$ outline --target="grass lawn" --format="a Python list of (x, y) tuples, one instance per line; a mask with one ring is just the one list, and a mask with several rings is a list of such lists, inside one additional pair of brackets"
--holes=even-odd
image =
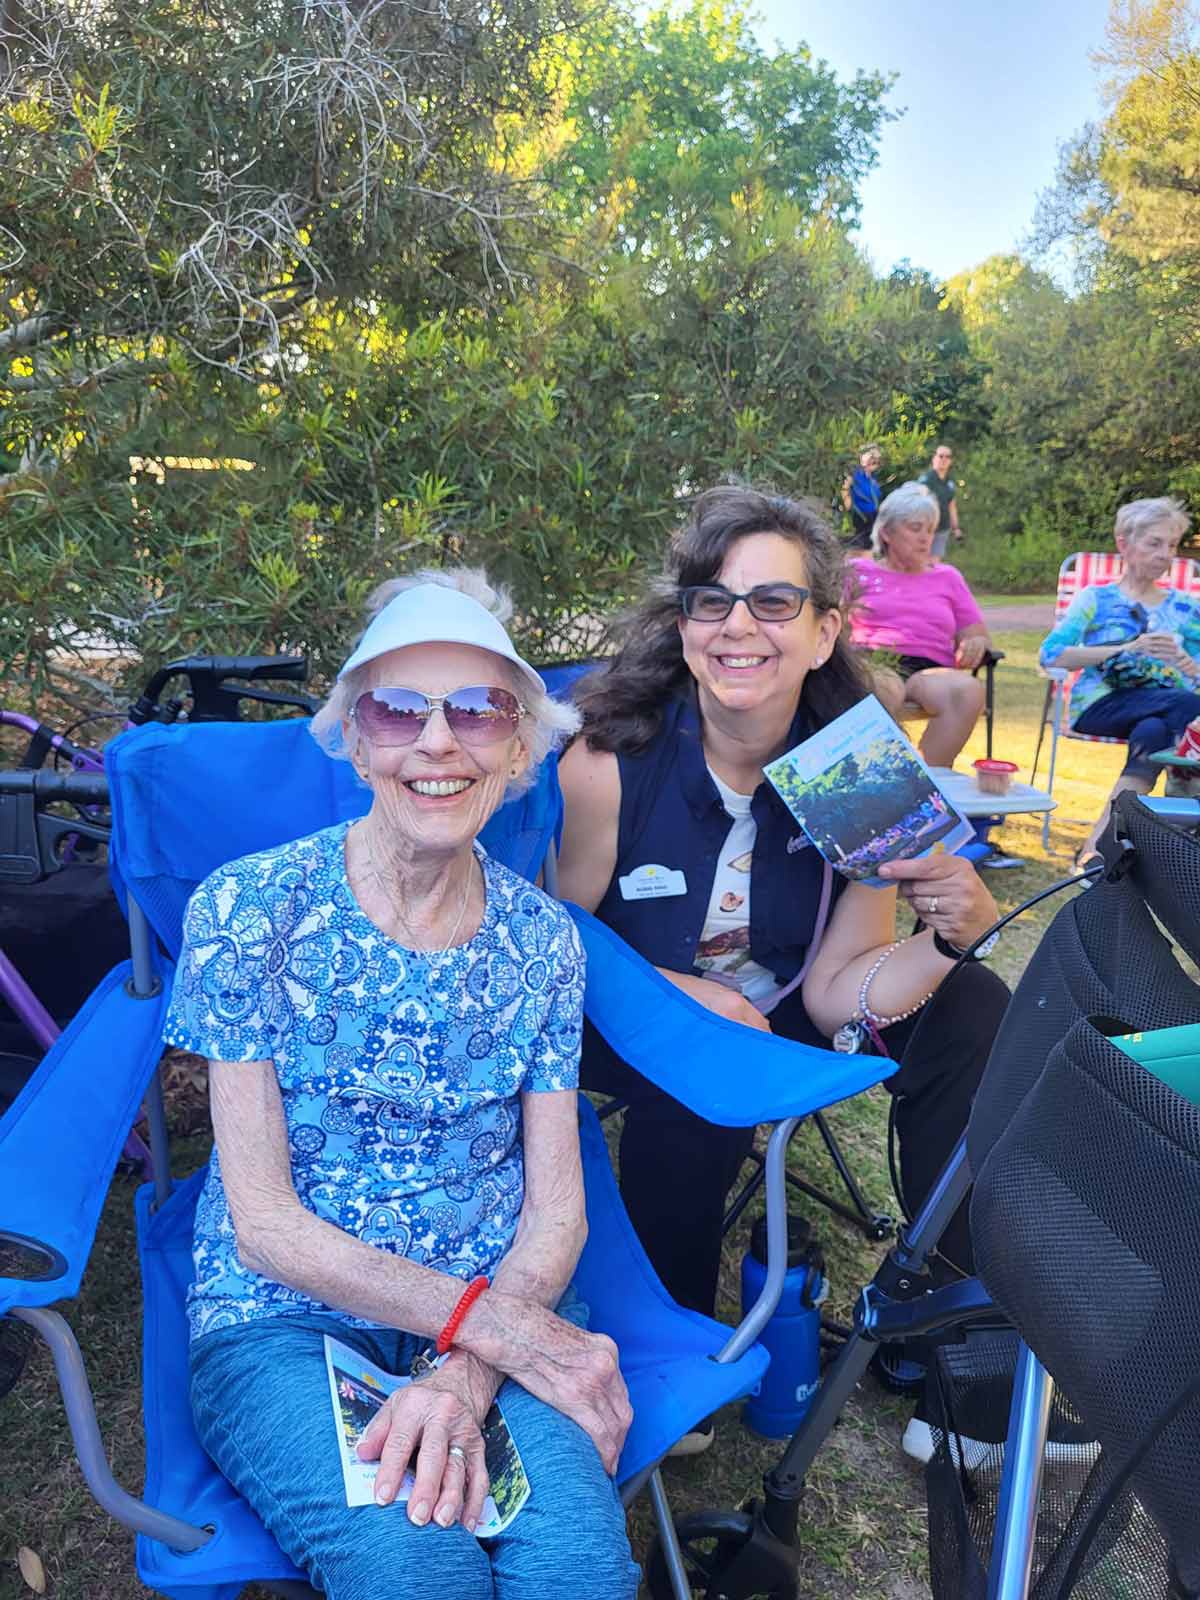
[[(800, 1600), (916, 1600), (927, 1594), (923, 1480), (898, 1447), (908, 1408), (866, 1380), (823, 1450), (811, 1475), (801, 1517)], [(131, 1600), (146, 1593), (132, 1572), (132, 1537), (94, 1506), (76, 1466), (49, 1359), (40, 1345), (19, 1384), (0, 1404), (0, 1600), (30, 1595), (15, 1562), (20, 1545), (39, 1553), (52, 1600)], [(140, 1321), (131, 1214), (133, 1183), (119, 1177), (113, 1186), (81, 1297), (68, 1311), (87, 1360), (101, 1424), (119, 1481), (136, 1491), (142, 1478), (138, 1387)], [(1039, 818), (1016, 818), (1002, 830), (1006, 848), (1028, 859), (1023, 869), (991, 874), (987, 883), (1005, 909), (1069, 871), (1069, 853), (1100, 806), (1121, 764), (1121, 748), (1063, 741), (1057, 788), (1064, 820), (1054, 824), (1052, 843), (1063, 855), (1048, 860), (1041, 851)], [(676, 1511), (735, 1504), (758, 1491), (762, 1474), (779, 1452), (752, 1439), (732, 1411), (719, 1419), (716, 1445), (705, 1458), (667, 1467), (668, 1488)], [(1044, 686), (1035, 674), (1036, 635), (1012, 633), (996, 639), (1008, 655), (998, 672), (996, 754), (1017, 761), (1028, 778)], [(893, 1212), (884, 1153), (888, 1096), (881, 1089), (835, 1109), (830, 1116), (873, 1203)], [(812, 1205), (809, 1210), (830, 1255), (831, 1314), (847, 1319), (858, 1288), (873, 1270), (880, 1251)], [(1052, 901), (1006, 933), (992, 962), (1010, 983), (1016, 980), (1054, 907)], [(746, 1220), (728, 1244), (723, 1315), (734, 1321), (738, 1266), (749, 1228)], [(810, 1176), (827, 1174), (817, 1136), (802, 1129), (794, 1143), (793, 1163)], [(195, 1136), (178, 1146), (178, 1171), (189, 1171), (205, 1157), (205, 1140)], [(644, 1554), (651, 1530), (644, 1502), (630, 1520), (638, 1555)], [(982, 727), (963, 760), (984, 751)]]

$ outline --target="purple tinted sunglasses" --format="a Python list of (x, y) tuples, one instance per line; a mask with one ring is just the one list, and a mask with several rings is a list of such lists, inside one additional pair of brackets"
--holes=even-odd
[(513, 693), (499, 686), (477, 685), (459, 688), (443, 696), (429, 696), (412, 688), (380, 686), (358, 697), (350, 713), (370, 743), (385, 747), (404, 747), (418, 741), (432, 712), (440, 707), (453, 736), (463, 744), (480, 746), (499, 742), (513, 735), (526, 709)]

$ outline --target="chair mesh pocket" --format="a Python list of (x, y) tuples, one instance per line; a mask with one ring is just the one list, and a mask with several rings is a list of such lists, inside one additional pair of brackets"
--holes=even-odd
[[(1120, 1466), (1088, 1436), (1089, 1430), (1061, 1390), (1055, 1391), (1044, 1463), (1030, 1593), (1033, 1600), (1192, 1600), (1197, 1593), (1180, 1580), (1161, 1530), (1133, 1492), (1135, 1457)], [(929, 1524), (930, 1582), (934, 1600), (986, 1600), (988, 1567), (993, 1545), (1018, 1342), (1015, 1333), (971, 1335), (965, 1344), (942, 1346), (931, 1366), (926, 1403), (935, 1449), (926, 1471)], [(1153, 1429), (1142, 1448), (1170, 1448), (1170, 1434), (1186, 1440), (1200, 1406), (1194, 1392), (1188, 1404)]]

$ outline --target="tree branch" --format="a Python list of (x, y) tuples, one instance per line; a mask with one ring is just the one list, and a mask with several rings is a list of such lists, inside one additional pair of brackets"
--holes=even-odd
[(59, 333), (66, 331), (66, 325), (60, 317), (49, 313), (43, 313), (28, 318), (0, 332), (0, 355), (41, 343)]
[(167, 370), (166, 364), (158, 361), (144, 362), (128, 358), (121, 358), (93, 371), (78, 371), (56, 377), (0, 377), (0, 390), (5, 389), (15, 392), (43, 392), (71, 388), (79, 389), (129, 376), (150, 376)]

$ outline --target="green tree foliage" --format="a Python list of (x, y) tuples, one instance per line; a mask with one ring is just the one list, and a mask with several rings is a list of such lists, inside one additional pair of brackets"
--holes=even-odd
[(1001, 257), (945, 287), (909, 265), (878, 278), (847, 236), (887, 110), (888, 81), (870, 73), (842, 81), (804, 49), (765, 48), (734, 0), (688, 0), (636, 10), (622, 0), (445, 0), (436, 9), (408, 0), (9, 0), (0, 63), (0, 681), (36, 695), (49, 661), (86, 663), (98, 640), (120, 646), (128, 676), (185, 649), (306, 648), (321, 672), (337, 662), (368, 588), (401, 568), (453, 560), (480, 562), (515, 586), (522, 642), (542, 657), (594, 649), (599, 616), (625, 600), (658, 559), (683, 497), (729, 473), (768, 478), (829, 505), (866, 438), (883, 443), (885, 486), (919, 472), (937, 435), (952, 438), (971, 549), (991, 552), (993, 580), (1046, 578), (1064, 547), (1097, 540), (1122, 494), (1199, 488), (1191, 244), (1194, 51), (1181, 0), (1125, 6), (1112, 39), (1113, 116), (1072, 152), (1051, 208), (1079, 247), (1087, 276), (1074, 294), (1022, 259)]
[(1158, 288), (1178, 305), (1194, 333), (1200, 330), (1200, 313), (1195, 298), (1200, 285), (1200, 11), (1192, 0), (1113, 0), (1106, 49), (1097, 59), (1113, 73), (1108, 88), (1114, 107), (1104, 127), (1097, 154), (1097, 173), (1112, 201), (1095, 219), (1102, 237), (1139, 263), (1157, 268)]
[(290, 323), (313, 301), (377, 292), (419, 314), (476, 294), (510, 270), (504, 254), (512, 221), (531, 208), (498, 159), (493, 125), (503, 114), (539, 115), (545, 99), (535, 67), (548, 35), (575, 20), (571, 0), (450, 0), (435, 9), (405, 0), (263, 0), (249, 7), (234, 0), (22, 0), (11, 21), (0, 127), (1, 210), (8, 242), (4, 287), (17, 310), (3, 348), (37, 347), (58, 333), (76, 340), (121, 340), (138, 359), (155, 336), (181, 343), (194, 357), (244, 369), (255, 354), (284, 348)]
[(736, 196), (751, 205), (756, 191), (791, 202), (801, 214), (848, 222), (858, 214), (857, 183), (873, 164), (888, 79), (862, 72), (844, 84), (805, 48), (766, 50), (753, 35), (745, 7), (713, 0), (691, 0), (688, 4), (654, 6), (642, 19), (614, 9), (603, 23), (580, 35), (564, 105), (572, 136), (549, 174), (568, 216), (603, 218), (625, 253), (659, 256), (669, 250), (700, 255), (726, 238), (723, 223)]
[(918, 460), (929, 441), (907, 401), (927, 363), (928, 308), (912, 285), (877, 285), (842, 231), (881, 119), (882, 80), (862, 77), (845, 87), (805, 53), (757, 47), (740, 9), (712, 0), (646, 16), (590, 8), (580, 29), (570, 0), (425, 8), (392, 0), (279, 0), (248, 12), (219, 0), (24, 0), (0, 94), (0, 226), (5, 228), (0, 384), (6, 461), (0, 567), (0, 662), (36, 682), (50, 654), (85, 657), (97, 638), (119, 644), (132, 666), (192, 648), (306, 647), (321, 670), (334, 662), (369, 586), (400, 567), (456, 559), (480, 561), (515, 585), (526, 644), (544, 654), (592, 648), (596, 614), (625, 599), (659, 554), (680, 493), (729, 471), (774, 475), (789, 487), (829, 494), (866, 433), (895, 438), (894, 456)]
[[(104, 637), (150, 659), (189, 644), (259, 645), (315, 639), (335, 605), (351, 603), (365, 581), (351, 557), (340, 567), (308, 539), (310, 504), (337, 516), (368, 577), (441, 549), (445, 473), (434, 450), (380, 463), (392, 431), (368, 417), (358, 428), (353, 387), (370, 322), (410, 329), (418, 350), (437, 343), (438, 317), (456, 318), (463, 341), (528, 278), (528, 261), (543, 247), (527, 173), (508, 157), (496, 130), (513, 117), (536, 122), (549, 108), (543, 58), (578, 20), (574, 0), (449, 0), (435, 9), (404, 0), (270, 0), (251, 8), (215, 0), (24, 0), (5, 9), (4, 72), (0, 90), (0, 396), (6, 476), (0, 562), (0, 664), (36, 678), (52, 642), (65, 650)], [(527, 361), (501, 325), (490, 383), (502, 416), (523, 412)], [(172, 469), (130, 487), (130, 458), (253, 462), (256, 471)], [(406, 534), (384, 551), (388, 504), (403, 495)], [(333, 506), (333, 493), (353, 483), (360, 496)]]
[(1065, 153), (1057, 186), (1041, 203), (1037, 244), (1044, 253), (1067, 244), (1074, 252), (1078, 279), (1070, 293), (1037, 266), (1019, 256), (995, 257), (951, 282), (947, 290), (977, 355), (990, 368), (983, 391), (991, 413), (990, 430), (970, 456), (968, 570), (981, 581), (1018, 588), (1048, 581), (1066, 552), (1109, 545), (1115, 508), (1129, 498), (1175, 492), (1200, 509), (1200, 380), (1195, 359), (1200, 262), (1200, 69), (1198, 12), (1187, 0), (1114, 0), (1101, 67), (1109, 69), (1110, 114), (1099, 126), (1085, 130)]
[(563, 92), (570, 137), (549, 167), (553, 187), (584, 258), (601, 275), (614, 315), (641, 325), (645, 384), (652, 385), (664, 417), (654, 447), (670, 459), (671, 479), (680, 486), (702, 484), (725, 472), (766, 476), (827, 501), (867, 437), (883, 436), (892, 473), (909, 472), (922, 459), (929, 436), (977, 379), (953, 317), (927, 281), (906, 273), (880, 284), (847, 240), (845, 226), (857, 213), (857, 184), (873, 162), (889, 80), (863, 72), (845, 84), (805, 49), (768, 51), (757, 41), (740, 6), (695, 1), (652, 9), (639, 23), (618, 13), (582, 38)]

